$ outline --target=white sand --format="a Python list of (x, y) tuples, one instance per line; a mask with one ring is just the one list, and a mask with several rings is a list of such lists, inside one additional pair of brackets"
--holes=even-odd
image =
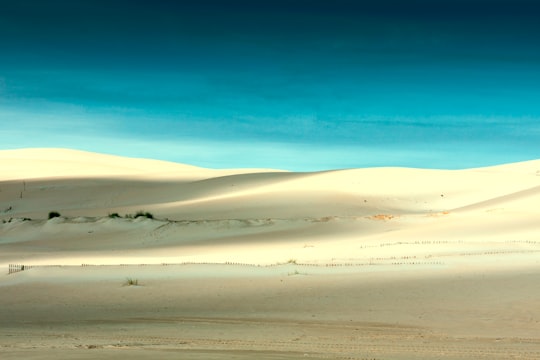
[[(126, 158), (59, 149), (0, 150), (0, 268), (7, 275), (8, 264), (61, 265), (65, 267), (39, 267), (0, 277), (0, 354), (2, 358), (56, 358), (61, 351), (69, 351), (73, 358), (129, 356), (137, 358), (174, 357), (181, 351), (185, 358), (250, 358), (256, 350), (258, 358), (316, 358), (469, 359), (540, 358), (540, 286), (540, 160), (461, 171), (380, 168), (293, 174), (274, 170), (212, 170), (159, 161)], [(108, 218), (108, 213), (133, 214), (139, 210), (151, 212), (156, 219)], [(122, 286), (127, 277), (137, 278), (143, 287)], [(47, 220), (48, 211), (59, 211), (63, 217)], [(146, 266), (113, 266), (121, 264), (150, 264)], [(81, 268), (80, 264), (108, 265)], [(250, 265), (222, 265), (237, 262)], [(159, 265), (163, 263), (200, 265)]]

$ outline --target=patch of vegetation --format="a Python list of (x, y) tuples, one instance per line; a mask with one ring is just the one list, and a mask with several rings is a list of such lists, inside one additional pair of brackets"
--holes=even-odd
[(287, 264), (297, 264), (297, 260), (295, 259), (289, 259), (287, 262)]
[(120, 218), (121, 216), (117, 213), (109, 213), (108, 216), (110, 218)]
[(149, 212), (139, 211), (135, 214), (135, 218), (144, 217), (149, 218), (147, 219), (152, 219), (155, 217)]
[(300, 272), (297, 270), (293, 271), (295, 272), (289, 272), (288, 275), (289, 276), (303, 275), (307, 275), (307, 273), (301, 272)]
[(59, 212), (55, 211), (50, 211), (48, 215), (48, 219), (52, 219), (58, 217), (62, 216), (61, 215)]
[(134, 279), (129, 277), (126, 280), (126, 281), (125, 285), (128, 286), (138, 286), (138, 279)]

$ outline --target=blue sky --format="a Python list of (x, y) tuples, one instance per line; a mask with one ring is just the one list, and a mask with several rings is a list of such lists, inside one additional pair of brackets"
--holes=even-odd
[(298, 0), (210, 0), (190, 1), (98, 0), (0, 1), (0, 122), (0, 148), (45, 147), (67, 147), (130, 156), (156, 158), (215, 168), (240, 167), (273, 167), (299, 171), (372, 166), (405, 166), (435, 168), (464, 168), (540, 158), (540, 5), (528, 0), (422, 0), (336, 1)]

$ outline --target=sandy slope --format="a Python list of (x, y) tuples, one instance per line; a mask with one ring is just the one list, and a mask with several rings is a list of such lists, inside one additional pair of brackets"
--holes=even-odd
[[(212, 170), (152, 160), (132, 159), (67, 150), (29, 150), (0, 151), (0, 266), (6, 275), (8, 264), (73, 266), (36, 268), (0, 277), (0, 303), (0, 352), (3, 358), (51, 356), (67, 350), (72, 358), (129, 356), (148, 359), (159, 350), (160, 357), (183, 358), (349, 358), (403, 359), (540, 358), (540, 286), (540, 160), (485, 168), (455, 171), (390, 168), (357, 169), (314, 173), (291, 173), (272, 170)], [(155, 219), (108, 218), (108, 213), (132, 214), (139, 210), (153, 212)], [(122, 286), (126, 277), (138, 278), (143, 286)], [(58, 210), (64, 217), (47, 220), (47, 213)], [(144, 266), (114, 266), (120, 264), (155, 264)], [(82, 263), (107, 266), (80, 267)], [(242, 263), (250, 265), (222, 265), (228, 263)]]

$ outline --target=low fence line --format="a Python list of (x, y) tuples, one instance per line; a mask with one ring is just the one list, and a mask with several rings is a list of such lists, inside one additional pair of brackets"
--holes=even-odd
[(371, 262), (353, 263), (355, 262), (343, 263), (325, 263), (321, 264), (309, 263), (303, 263), (289, 262), (264, 265), (234, 262), (215, 263), (209, 262), (192, 262), (170, 263), (146, 264), (92, 264), (84, 263), (80, 265), (35, 265), (9, 264), (8, 269), (8, 275), (35, 268), (39, 268), (56, 267), (60, 268), (67, 267), (93, 267), (116, 266), (126, 267), (139, 266), (173, 266), (196, 265), (226, 265), (250, 267), (274, 267), (288, 265), (292, 266), (313, 267), (360, 267), (369, 266), (400, 265), (444, 265), (444, 262), (438, 261), (394, 261), (385, 263), (383, 262), (377, 262), (369, 261)]
[[(61, 267), (66, 266), (68, 265), (29, 265), (9, 264), (8, 274), (16, 273), (34, 268), (57, 267)], [(80, 265), (75, 265), (78, 266)]]
[(8, 274), (12, 274), (17, 272), (25, 270), (25, 265), (21, 265), (9, 264), (9, 267)]

